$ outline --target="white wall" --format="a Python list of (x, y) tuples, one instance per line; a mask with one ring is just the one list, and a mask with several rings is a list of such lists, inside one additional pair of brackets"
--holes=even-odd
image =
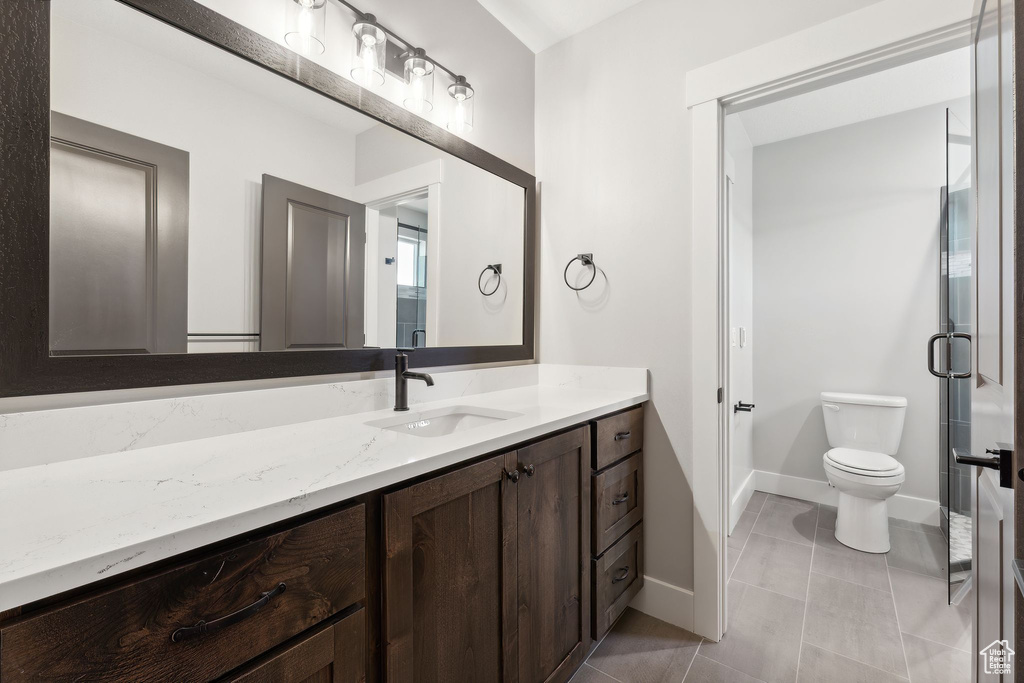
[[(524, 219), (525, 189), (385, 126), (377, 126), (358, 135), (356, 141), (356, 181), (359, 185), (439, 159), (443, 166), (439, 192), (439, 209), (431, 215), (427, 239), (429, 253), (434, 252), (436, 268), (428, 267), (427, 318), (436, 322), (436, 333), (428, 335), (428, 346), (495, 345), (513, 345), (523, 343)], [(486, 265), (501, 263), (503, 270), (498, 292), (488, 298), (480, 294), (477, 280)], [(429, 290), (435, 287), (436, 299)]]
[[(685, 106), (686, 71), (870, 4), (871, 0), (790, 0), (782, 4), (748, 0), (726, 2), (647, 0), (537, 55), (537, 165), (541, 188), (539, 355), (542, 361), (649, 367), (652, 397), (645, 424), (646, 573), (677, 588), (693, 588), (693, 512), (689, 478), (692, 471), (690, 383), (690, 117)], [(573, 254), (589, 251), (606, 274), (579, 297), (562, 283), (562, 269)]]
[[(249, 65), (245, 86), (219, 79), (222, 52), (206, 45), (193, 46), (194, 52), (180, 61), (119, 37), (119, 29), (108, 33), (63, 17), (71, 7), (67, 0), (54, 4), (51, 103), (54, 110), (189, 152), (188, 333), (259, 333), (261, 208), (262, 174), (267, 173), (334, 194), (349, 196), (354, 183), (355, 134), (307, 115), (270, 95), (260, 95), (249, 89), (265, 83), (266, 72)], [(113, 3), (92, 7), (90, 21), (105, 21), (124, 27), (126, 22), (153, 22), (127, 7)], [(208, 69), (194, 68), (197, 53), (211, 57)], [(160, 36), (175, 36), (178, 32), (156, 25)], [(153, 40), (165, 50), (174, 45)]]
[[(462, 135), (465, 139), (532, 173), (534, 169), (534, 55), (475, 0), (360, 0), (355, 4), (364, 12), (374, 13), (383, 25), (423, 48), (442, 64), (465, 75), (476, 91), (474, 130)], [(282, 44), (285, 18), (283, 0), (199, 0), (205, 5)], [(348, 78), (354, 53), (353, 14), (329, 1), (325, 52), (315, 60)], [(444, 128), (448, 120), (448, 101), (447, 88), (451, 81), (439, 71), (435, 74), (434, 110), (424, 117)], [(402, 91), (398, 80), (391, 77), (379, 93), (397, 103), (402, 102)]]
[[(753, 147), (741, 120), (735, 116), (726, 117), (725, 128), (726, 170), (729, 181), (729, 218), (730, 290), (729, 315), (730, 341), (730, 402), (756, 403), (754, 392), (753, 351)], [(729, 529), (731, 533), (753, 490), (748, 480), (753, 472), (753, 413), (728, 411), (730, 430), (729, 488), (730, 492)]]
[(901, 395), (909, 400), (899, 459), (907, 470), (901, 494), (933, 500), (938, 498), (938, 393), (941, 382), (926, 371), (925, 342), (938, 328), (940, 186), (945, 184), (945, 105), (936, 105), (758, 147), (754, 151), (754, 324), (758, 336), (754, 351), (754, 383), (758, 401), (754, 417), (755, 468), (759, 470), (824, 481), (822, 456), (828, 447), (818, 395), (822, 391)]

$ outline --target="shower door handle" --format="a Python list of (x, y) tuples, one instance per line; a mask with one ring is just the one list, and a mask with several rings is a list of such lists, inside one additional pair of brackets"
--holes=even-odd
[(994, 448), (986, 449), (987, 456), (976, 456), (966, 451), (954, 447), (953, 452), (955, 463), (964, 464), (998, 470), (1000, 474), (1000, 487), (1013, 489), (1013, 450), (1011, 445), (1000, 443)]
[[(957, 373), (952, 370), (952, 345), (954, 339), (966, 339), (970, 344), (972, 335), (965, 333), (949, 332), (951, 333), (941, 333), (933, 335), (929, 338), (927, 345), (928, 359), (928, 369), (930, 373), (937, 377), (945, 379), (965, 379), (972, 376), (972, 369), (970, 366), (967, 371), (962, 373)], [(935, 369), (935, 342), (941, 339), (946, 339), (946, 360), (947, 372), (941, 372)], [(968, 354), (969, 362), (972, 354)]]

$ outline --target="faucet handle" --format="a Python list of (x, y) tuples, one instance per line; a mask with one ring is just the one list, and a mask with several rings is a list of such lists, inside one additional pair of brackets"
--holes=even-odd
[(409, 353), (415, 351), (415, 348), (409, 347), (397, 347), (396, 352), (400, 354)]

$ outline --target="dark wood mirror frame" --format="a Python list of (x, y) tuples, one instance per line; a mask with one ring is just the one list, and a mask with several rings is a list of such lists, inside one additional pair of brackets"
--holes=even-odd
[[(4, 0), (0, 5), (0, 147), (0, 397), (6, 397), (376, 371), (393, 368), (393, 349), (104, 356), (50, 356), (48, 341), (49, 240), (50, 2), (46, 0)], [(519, 345), (422, 348), (410, 356), (413, 366), (427, 367), (527, 360), (533, 359), (535, 330), (536, 182), (533, 176), (317, 64), (191, 0), (117, 0), (159, 20), (428, 143), (525, 189), (523, 343)]]

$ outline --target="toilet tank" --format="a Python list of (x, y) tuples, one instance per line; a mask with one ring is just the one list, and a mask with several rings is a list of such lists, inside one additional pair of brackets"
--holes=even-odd
[(828, 441), (833, 448), (849, 448), (882, 453), (892, 456), (896, 454), (900, 443), (907, 404), (905, 397), (824, 392), (820, 395)]

